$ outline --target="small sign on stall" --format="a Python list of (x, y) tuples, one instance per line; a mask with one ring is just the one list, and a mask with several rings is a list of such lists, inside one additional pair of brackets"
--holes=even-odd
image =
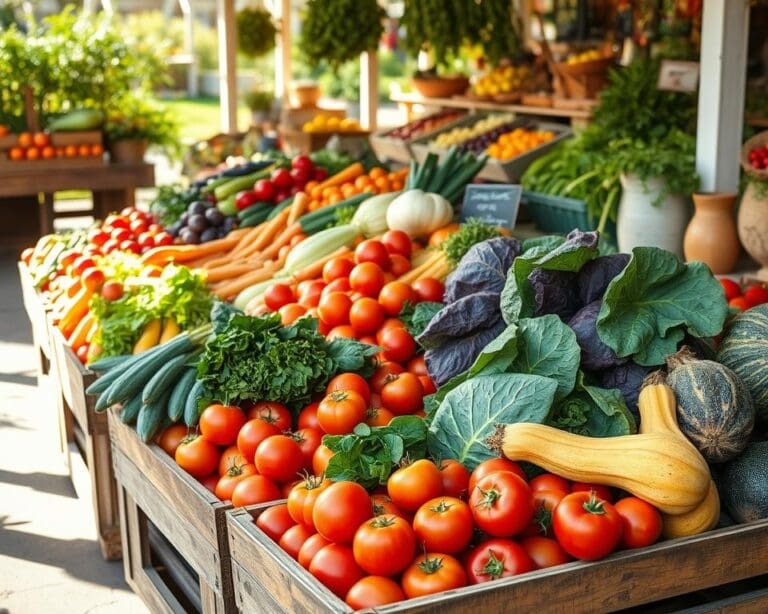
[(658, 90), (681, 92), (686, 93), (693, 93), (697, 91), (699, 76), (699, 62), (685, 61), (663, 60), (660, 67), (657, 85)]
[(512, 230), (515, 226), (522, 193), (522, 186), (509, 184), (471, 184), (466, 187), (460, 219), (463, 222), (471, 218), (478, 218), (487, 223), (492, 225)]

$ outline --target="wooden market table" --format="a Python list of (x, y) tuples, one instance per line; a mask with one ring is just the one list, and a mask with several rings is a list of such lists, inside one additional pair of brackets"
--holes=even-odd
[(111, 211), (134, 205), (136, 188), (155, 186), (154, 165), (145, 163), (125, 164), (82, 165), (80, 160), (72, 160), (55, 160), (56, 168), (51, 168), (43, 161), (39, 169), (29, 164), (20, 165), (17, 170), (12, 164), (4, 165), (0, 173), (0, 199), (35, 196), (42, 195), (40, 199), (40, 213), (39, 232), (41, 236), (53, 232), (54, 217), (70, 217), (84, 215), (85, 210), (54, 213), (54, 192), (69, 190), (87, 190), (93, 194), (93, 209), (86, 211), (97, 218), (102, 218)]
[(437, 98), (429, 98), (413, 93), (397, 93), (390, 96), (391, 101), (404, 105), (408, 121), (413, 118), (413, 107), (418, 104), (427, 106), (466, 109), (473, 111), (485, 110), (510, 112), (522, 115), (532, 115), (542, 117), (552, 117), (569, 119), (572, 125), (582, 125), (590, 121), (592, 117), (592, 111), (581, 108), (561, 108), (549, 106), (536, 106), (500, 103), (491, 101), (475, 100), (463, 97)]

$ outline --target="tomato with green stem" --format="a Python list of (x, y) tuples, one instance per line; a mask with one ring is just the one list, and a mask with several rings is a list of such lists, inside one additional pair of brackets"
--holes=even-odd
[(239, 466), (251, 463), (253, 459), (250, 461), (244, 457), (235, 444), (225, 449), (221, 456), (219, 464), (219, 474), (222, 475), (226, 474), (232, 466)]
[(373, 392), (380, 393), (389, 380), (389, 376), (403, 373), (405, 370), (399, 363), (388, 361), (380, 364), (368, 381), (370, 388)]
[(372, 510), (374, 516), (389, 515), (395, 515), (410, 520), (410, 517), (396, 506), (388, 495), (384, 494), (375, 494), (371, 496)]
[(467, 584), (467, 577), (464, 569), (459, 561), (452, 556), (440, 553), (427, 553), (417, 557), (402, 575), (402, 586), (407, 598), (413, 598), (433, 594), (462, 587)]
[(175, 459), (178, 465), (193, 476), (200, 479), (210, 475), (217, 470), (220, 457), (219, 449), (207, 439), (197, 434), (191, 434), (181, 441), (175, 451)]
[(423, 545), (426, 550), (451, 554), (458, 553), (464, 550), (469, 544), (473, 536), (474, 526), (472, 513), (467, 504), (457, 498), (446, 496), (441, 496), (426, 502), (417, 511), (413, 520), (413, 527), (418, 543)]
[(406, 372), (399, 374), (393, 374), (389, 376), (387, 381), (381, 391), (382, 403), (391, 411), (396, 415), (402, 415), (411, 414), (419, 410), (423, 405), (423, 387), (418, 377), (412, 373)]
[(189, 430), (187, 426), (182, 424), (175, 424), (166, 428), (161, 434), (158, 440), (158, 444), (169, 456), (174, 456), (175, 452), (179, 445), (189, 433)]
[(311, 468), (314, 454), (316, 450), (322, 442), (323, 432), (318, 428), (308, 428), (299, 429), (290, 435), (299, 445), (304, 459), (303, 466), (307, 469)]
[(280, 434), (280, 430), (274, 425), (260, 419), (251, 419), (244, 424), (239, 431), (236, 440), (238, 449), (248, 462), (253, 462), (257, 448), (268, 437)]
[(595, 492), (578, 491), (568, 495), (555, 507), (553, 515), (553, 527), (556, 538), (566, 552), (576, 558), (586, 560), (597, 560), (610, 554), (620, 542), (623, 528), (622, 518), (611, 503), (598, 497)]
[(306, 504), (308, 496), (312, 493), (315, 498), (323, 490), (331, 485), (330, 481), (318, 476), (307, 475), (304, 479), (294, 485), (289, 494), (286, 502), (290, 516), (296, 523), (305, 525), (310, 528), (314, 528), (312, 524), (306, 522)]
[(355, 561), (366, 572), (373, 575), (393, 576), (404, 570), (411, 562), (416, 550), (416, 538), (410, 524), (400, 516), (392, 515), (379, 515), (361, 524), (355, 534), (352, 545)]
[(568, 493), (564, 491), (554, 490), (538, 490), (532, 492), (534, 508), (534, 516), (530, 523), (523, 533), (523, 535), (530, 536), (550, 536), (552, 532), (552, 513), (554, 509), (559, 503)]
[(571, 486), (570, 492), (586, 492), (588, 493), (594, 491), (597, 497), (610, 503), (614, 502), (614, 497), (610, 487), (603, 485), (593, 484), (581, 482), (574, 482)]
[(517, 462), (500, 457), (486, 460), (477, 465), (471, 473), (467, 491), (471, 494), (479, 480), (485, 476), (496, 471), (510, 471), (514, 473), (524, 480), (526, 479), (525, 473)]
[(439, 470), (431, 460), (421, 459), (400, 468), (391, 475), (387, 482), (387, 493), (397, 507), (408, 512), (414, 512), (426, 502), (442, 494), (442, 479)]
[(470, 495), (469, 503), (476, 525), (482, 530), (494, 537), (507, 537), (515, 535), (523, 531), (533, 517), (534, 509), (530, 490), (525, 482), (517, 475), (509, 471), (497, 471), (487, 475), (479, 480)]
[(365, 417), (365, 423), (371, 427), (378, 426), (387, 426), (394, 417), (394, 414), (385, 408), (379, 407), (371, 407), (366, 410)]
[(326, 396), (319, 404), (317, 414), (319, 426), (325, 433), (334, 435), (351, 433), (354, 427), (364, 420), (365, 412), (367, 404), (363, 396), (354, 390), (335, 390)]
[(272, 401), (261, 401), (252, 405), (247, 412), (248, 419), (259, 419), (273, 425), (281, 432), (290, 430), (292, 426), (292, 414), (288, 407), (280, 403)]
[(477, 584), (517, 575), (535, 569), (535, 563), (521, 545), (509, 539), (495, 538), (481, 543), (470, 552), (466, 560), (466, 570), (470, 584)]
[(250, 476), (256, 474), (256, 467), (252, 464), (246, 464), (244, 465), (234, 465), (223, 475), (220, 478), (215, 489), (214, 494), (223, 501), (227, 501), (231, 500), (234, 489), (241, 481)]
[(237, 439), (239, 431), (246, 421), (246, 417), (239, 407), (216, 404), (212, 404), (205, 408), (201, 414), (199, 420), (199, 427), (202, 434), (207, 440), (214, 444), (222, 446), (228, 446), (234, 443)]
[(348, 390), (352, 390), (361, 395), (367, 404), (370, 400), (370, 388), (368, 382), (362, 377), (355, 373), (341, 373), (331, 379), (326, 387), (326, 395), (338, 390), (344, 391)]

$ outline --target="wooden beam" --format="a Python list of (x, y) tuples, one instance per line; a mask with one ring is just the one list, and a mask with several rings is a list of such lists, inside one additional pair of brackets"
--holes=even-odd
[(275, 58), (275, 73), (274, 77), (275, 89), (275, 96), (283, 101), (288, 101), (288, 89), (292, 76), (292, 70), (291, 51), (292, 43), (291, 20), (291, 0), (280, 0), (273, 3), (276, 9), (275, 18), (280, 21), (280, 26), (276, 41)]
[(377, 123), (378, 97), (378, 56), (377, 51), (363, 52), (360, 57), (360, 118), (362, 126), (366, 129), (375, 131)]
[(701, 70), (698, 113), (696, 168), (701, 177), (701, 191), (737, 192), (739, 184), (739, 165), (738, 160), (742, 136), (749, 22), (749, 0), (704, 0), (703, 11), (700, 61)]
[(217, 22), (219, 58), (220, 107), (221, 132), (232, 134), (237, 132), (237, 93), (236, 70), (236, 50), (237, 44), (234, 0), (217, 0)]
[(177, 0), (183, 16), (184, 26), (184, 52), (192, 59), (191, 63), (187, 65), (187, 92), (189, 96), (195, 98), (198, 94), (198, 85), (197, 62), (194, 52), (194, 11), (190, 0)]

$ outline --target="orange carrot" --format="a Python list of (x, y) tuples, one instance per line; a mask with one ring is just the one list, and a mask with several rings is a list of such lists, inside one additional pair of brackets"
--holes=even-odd
[(309, 205), (310, 198), (304, 191), (295, 194), (293, 201), (289, 209), (290, 213), (287, 222), (289, 225), (295, 223), (298, 219), (307, 209)]
[(62, 316), (57, 325), (62, 334), (68, 339), (72, 334), (82, 318), (84, 318), (88, 312), (89, 303), (94, 291), (84, 286), (67, 306)]
[(253, 255), (262, 250), (266, 247), (274, 240), (281, 228), (283, 228), (288, 218), (289, 213), (289, 209), (284, 209), (268, 222), (265, 228), (259, 237), (250, 245), (234, 255), (241, 257), (245, 257)]
[(330, 177), (313, 188), (311, 193), (312, 197), (319, 197), (322, 193), (323, 189), (333, 186), (339, 186), (349, 181), (353, 181), (358, 177), (364, 174), (365, 170), (363, 166), (360, 162), (355, 162), (336, 174)]
[(238, 276), (250, 273), (254, 268), (254, 264), (244, 263), (232, 263), (234, 264), (225, 265), (207, 271), (206, 278), (206, 283), (210, 285), (223, 280), (228, 280)]
[(277, 267), (272, 262), (268, 262), (263, 266), (230, 282), (220, 286), (214, 287), (213, 292), (219, 297), (225, 299), (235, 296), (245, 289), (257, 283), (269, 280), (273, 275)]
[(86, 342), (88, 332), (95, 321), (95, 317), (89, 311), (80, 321), (74, 329), (70, 338), (69, 339), (69, 343), (72, 348), (76, 350)]

